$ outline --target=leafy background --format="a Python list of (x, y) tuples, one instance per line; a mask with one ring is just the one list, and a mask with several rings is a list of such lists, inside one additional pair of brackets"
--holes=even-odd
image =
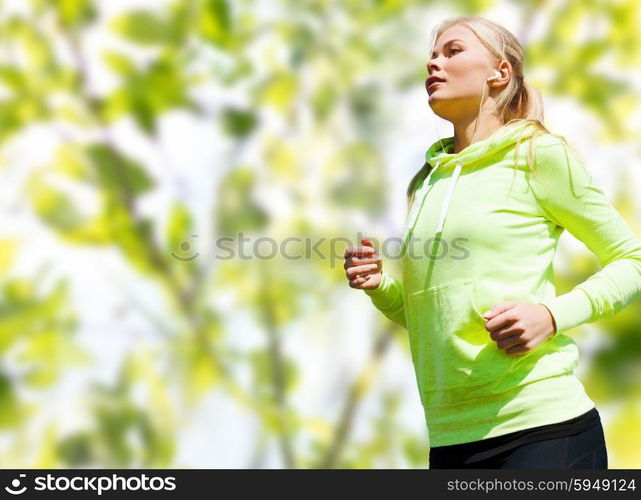
[[(0, 8), (0, 467), (254, 467), (427, 468), (429, 447), (405, 332), (375, 310), (366, 295), (347, 286), (341, 259), (347, 245), (358, 243), (358, 232), (381, 239), (400, 236), (405, 207), (404, 191), (432, 141), (451, 134), (451, 125), (432, 115), (423, 86), (430, 29), (441, 19), (454, 15), (483, 15), (515, 32), (526, 49), (526, 77), (543, 92), (547, 127), (569, 139), (629, 224), (641, 235), (641, 213), (634, 194), (639, 188), (641, 117), (641, 4), (633, 0), (536, 1), (302, 0), (177, 0), (173, 1), (3, 0)], [(641, 467), (641, 303), (637, 299), (614, 317), (572, 330), (583, 355), (577, 371), (602, 414), (612, 469)], [(304, 258), (219, 258), (218, 237), (238, 244), (240, 233), (254, 243), (258, 237), (323, 239), (324, 258), (313, 253)], [(566, 232), (555, 261), (560, 294), (598, 270), (596, 258)], [(385, 258), (385, 268), (398, 277), (398, 261)], [(286, 248), (291, 254), (303, 249), (301, 243)]]

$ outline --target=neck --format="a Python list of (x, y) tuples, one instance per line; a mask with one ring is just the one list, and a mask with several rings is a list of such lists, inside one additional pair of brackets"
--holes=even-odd
[[(488, 137), (504, 125), (494, 114), (482, 114), (464, 118), (453, 123), (454, 127), (454, 140), (453, 153), (457, 153), (472, 144), (472, 141), (477, 142)], [(475, 123), (478, 115), (478, 127)], [(476, 134), (474, 132), (476, 126)]]

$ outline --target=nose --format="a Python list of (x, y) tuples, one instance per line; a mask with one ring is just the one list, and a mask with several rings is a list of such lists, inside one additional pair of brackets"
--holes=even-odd
[(440, 65), (439, 65), (435, 62), (439, 60), (438, 58), (434, 58), (430, 59), (427, 65), (427, 70), (430, 75), (436, 70), (440, 69)]

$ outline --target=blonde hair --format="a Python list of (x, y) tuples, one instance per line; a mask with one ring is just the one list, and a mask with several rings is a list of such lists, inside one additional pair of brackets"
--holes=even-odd
[[(482, 44), (487, 48), (497, 65), (503, 60), (507, 60), (512, 66), (512, 76), (497, 100), (495, 111), (503, 125), (509, 124), (521, 121), (528, 121), (535, 125), (537, 129), (529, 139), (547, 133), (555, 136), (567, 143), (564, 138), (556, 134), (552, 134), (544, 125), (543, 104), (542, 97), (538, 89), (526, 82), (523, 72), (523, 49), (515, 35), (501, 25), (482, 17), (476, 16), (459, 16), (446, 19), (437, 25), (432, 32), (432, 39), (428, 53), (430, 58), (438, 38), (446, 29), (458, 24), (464, 25), (473, 32)], [(433, 167), (426, 162), (412, 179), (407, 190), (408, 208), (411, 206), (417, 186)], [(530, 140), (527, 158), (529, 168), (533, 171), (532, 148), (532, 141)], [(516, 156), (518, 162), (518, 148), (521, 141), (517, 141)]]

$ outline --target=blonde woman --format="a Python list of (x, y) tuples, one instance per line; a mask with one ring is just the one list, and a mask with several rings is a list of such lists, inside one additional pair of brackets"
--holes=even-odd
[[(563, 138), (548, 131), (543, 124), (541, 97), (523, 79), (523, 50), (515, 36), (500, 25), (480, 17), (459, 17), (446, 20), (433, 31), (426, 85), (431, 110), (453, 124), (454, 136), (436, 141), (427, 150), (425, 164), (410, 182), (401, 262), (402, 280), (398, 280), (383, 271), (382, 262), (370, 239), (346, 252), (345, 272), (351, 287), (364, 290), (382, 314), (408, 329), (413, 365), (430, 438), (430, 468), (607, 469), (607, 452), (599, 414), (573, 370), (578, 364), (578, 347), (567, 331), (581, 324), (612, 316), (641, 294), (641, 242), (594, 181), (590, 173)], [(598, 257), (601, 269), (566, 294), (556, 295), (552, 263), (559, 238), (566, 228)]]

